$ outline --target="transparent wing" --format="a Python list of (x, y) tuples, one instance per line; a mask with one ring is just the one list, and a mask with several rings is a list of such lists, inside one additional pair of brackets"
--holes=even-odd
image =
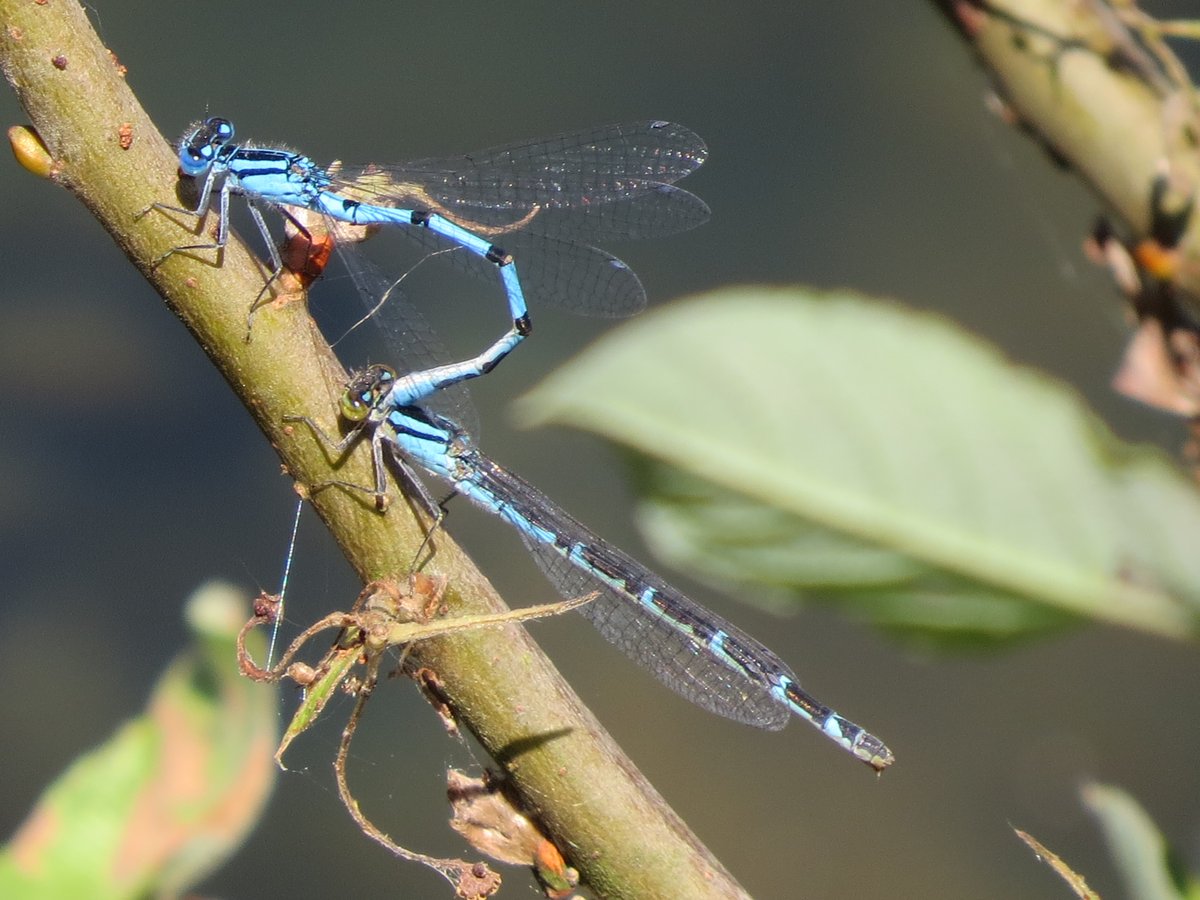
[[(495, 512), (516, 523), (505, 504), (511, 502), (520, 519), (530, 523), (542, 540), (518, 524), (523, 543), (560, 594), (571, 599), (599, 590), (600, 596), (579, 610), (607, 640), (667, 686), (703, 709), (744, 723), (771, 730), (783, 728), (791, 718), (791, 710), (770, 691), (780, 677), (799, 683), (792, 672), (774, 653), (725, 620), (696, 603), (617, 548), (604, 541), (523, 480), (477, 453), (471, 454), (472, 481), (502, 502)], [(606, 577), (621, 584), (621, 590), (606, 581)], [(570, 552), (576, 560), (567, 559), (563, 552)]]
[[(704, 201), (672, 184), (699, 168), (708, 153), (702, 140), (690, 130), (672, 123), (653, 121), (608, 126), (441, 159), (419, 160), (394, 166), (372, 166), (337, 174), (330, 189), (374, 205), (435, 211), (513, 254), (526, 296), (582, 313), (609, 317), (629, 315), (645, 307), (645, 291), (634, 273), (614, 255), (593, 246), (595, 241), (659, 237), (691, 229), (707, 220), (710, 212)], [(445, 255), (453, 265), (480, 277), (495, 279), (495, 265), (461, 249)], [(402, 229), (431, 252), (456, 248), (453, 242), (424, 228)]]

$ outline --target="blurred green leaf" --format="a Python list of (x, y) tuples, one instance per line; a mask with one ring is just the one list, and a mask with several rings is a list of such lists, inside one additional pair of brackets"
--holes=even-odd
[(235, 637), (248, 612), (244, 596), (228, 586), (211, 585), (201, 588), (187, 603), (187, 616), (194, 640), (193, 648), (176, 658), (162, 675), (144, 713), (121, 727), (109, 741), (78, 759), (44, 794), (0, 857), (0, 896), (28, 898), (123, 898), (178, 895), (227, 860), (257, 820), (274, 783), (273, 751), (277, 735), (276, 690), (241, 678), (237, 668)]
[(1020, 636), (1089, 617), (1177, 638), (1194, 637), (1200, 608), (1200, 498), (1192, 484), (1156, 451), (1123, 445), (1111, 436), (1069, 387), (1003, 359), (997, 351), (940, 318), (858, 295), (817, 293), (797, 288), (739, 288), (681, 303), (634, 321), (598, 342), (519, 401), (519, 413), (526, 424), (560, 423), (590, 429), (645, 454), (642, 521), (654, 550), (679, 567), (739, 592), (793, 604), (801, 593), (839, 600), (877, 624), (922, 640), (943, 643)]
[(1081, 789), (1084, 803), (1100, 823), (1112, 855), (1126, 887), (1127, 896), (1148, 900), (1196, 900), (1200, 895), (1200, 883), (1188, 877), (1150, 817), (1130, 795), (1118, 788), (1090, 782)]

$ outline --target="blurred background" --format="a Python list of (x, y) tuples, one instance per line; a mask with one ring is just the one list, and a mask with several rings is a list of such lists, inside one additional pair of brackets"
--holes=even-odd
[[(447, 154), (614, 121), (658, 117), (688, 124), (709, 142), (710, 161), (684, 184), (712, 205), (710, 224), (668, 240), (609, 247), (638, 271), (654, 305), (725, 285), (758, 282), (850, 287), (946, 314), (1024, 362), (1069, 380), (1121, 437), (1177, 451), (1185, 436), (1179, 423), (1112, 394), (1109, 384), (1127, 335), (1116, 290), (1079, 252), (1099, 208), (1081, 186), (984, 110), (985, 80), (931, 4), (611, 3), (428, 4), (275, 2), (126, 3), (95, 1), (91, 16), (143, 103), (169, 138), (203, 115), (231, 117), (243, 137), (298, 146), (318, 160), (382, 161)], [(800, 723), (779, 735), (747, 729), (692, 708), (620, 657), (575, 616), (533, 625), (538, 640), (654, 784), (754, 896), (1066, 897), (1064, 886), (1011, 835), (1012, 825), (1031, 831), (1109, 897), (1121, 894), (1098, 829), (1080, 806), (1077, 787), (1092, 778), (1128, 788), (1195, 868), (1200, 862), (1200, 777), (1190, 749), (1200, 744), (1195, 649), (1098, 626), (980, 656), (920, 657), (820, 607), (783, 621), (662, 573), (772, 646), (815, 694), (889, 741), (899, 761), (879, 782)], [(6, 415), (0, 454), (0, 685), (0, 831), (11, 834), (49, 779), (143, 705), (149, 682), (184, 642), (181, 601), (206, 578), (221, 577), (255, 590), (276, 590), (295, 498), (273, 452), (186, 332), (75, 199), (7, 163), (1, 222), (7, 261), (0, 276), (0, 390)], [(360, 836), (336, 799), (330, 766), (348, 703), (295, 745), (265, 818), (233, 861), (200, 887), (203, 894), (228, 897), (317, 896), (353, 885), (357, 895), (447, 896), (435, 875), (393, 859)], [(526, 477), (606, 537), (652, 564), (631, 525), (630, 499), (618, 453), (584, 434), (514, 431), (507, 402), (612, 324), (536, 309), (536, 336), (474, 391), (486, 452)], [(349, 779), (366, 813), (403, 844), (429, 853), (469, 853), (445, 828), (444, 766), (473, 766), (470, 749), (452, 742), (409, 684), (390, 682), (377, 691), (355, 745)], [(425, 267), (409, 292), (456, 349), (475, 351), (504, 328), (500, 295), (443, 267)], [(298, 625), (349, 605), (360, 588), (313, 516), (302, 525), (287, 614)], [(546, 602), (553, 594), (506, 527), (456, 503), (450, 526), (511, 603)], [(504, 897), (533, 895), (522, 871), (507, 869)], [(318, 311), (346, 299), (335, 281), (313, 292)], [(0, 92), (5, 123), (25, 121), (13, 97)], [(1189, 4), (1157, 3), (1156, 15), (1184, 15)]]

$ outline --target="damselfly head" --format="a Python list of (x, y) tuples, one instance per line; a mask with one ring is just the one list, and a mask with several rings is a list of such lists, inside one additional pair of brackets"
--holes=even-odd
[(348, 384), (340, 402), (340, 415), (348, 422), (360, 422), (367, 418), (373, 408), (387, 392), (396, 379), (395, 372), (389, 367), (377, 364), (368, 367), (356, 373)]
[(179, 150), (179, 161), (181, 170), (187, 175), (194, 176), (201, 174), (211, 165), (219, 153), (234, 137), (234, 127), (230, 121), (216, 117), (212, 117), (190, 129), (181, 140)]

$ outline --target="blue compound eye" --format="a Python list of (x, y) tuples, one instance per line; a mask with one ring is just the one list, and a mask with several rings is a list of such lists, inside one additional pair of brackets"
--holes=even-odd
[(208, 138), (210, 142), (226, 142), (232, 139), (234, 135), (234, 125), (228, 120), (217, 117), (211, 117), (204, 122), (204, 129), (209, 132)]
[(194, 142), (188, 142), (181, 146), (179, 154), (179, 163), (181, 171), (190, 176), (198, 175), (204, 172), (211, 164), (215, 154), (213, 147), (207, 143), (199, 145)]

